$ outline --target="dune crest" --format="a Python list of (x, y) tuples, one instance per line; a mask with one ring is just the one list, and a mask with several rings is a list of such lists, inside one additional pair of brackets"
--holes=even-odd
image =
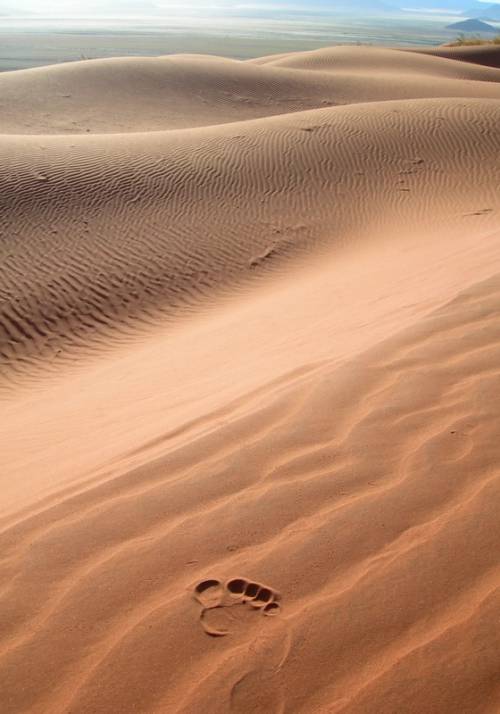
[(500, 71), (493, 60), (439, 48), (435, 53), (339, 47), (243, 62), (198, 56), (85, 62), (0, 75), (0, 367), (2, 470), (0, 474), (0, 709), (3, 714), (257, 712), (331, 713), (496, 712), (500, 705), (499, 671), (500, 497), (497, 390), (500, 385)]

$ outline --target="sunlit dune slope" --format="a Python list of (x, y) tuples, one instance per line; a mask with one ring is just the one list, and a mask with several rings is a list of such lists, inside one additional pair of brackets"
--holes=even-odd
[[(53, 399), (66, 393), (65, 405), (74, 404), (74, 416), (52, 432), (52, 455), (78, 466), (69, 433), (76, 430), (87, 451), (95, 451), (111, 432), (125, 455), (89, 480), (66, 488), (6, 522), (2, 534), (2, 642), (0, 676), (4, 712), (129, 711), (164, 712), (325, 712), (495, 711), (498, 700), (498, 547), (498, 412), (491, 395), (498, 391), (500, 283), (498, 276), (459, 293), (438, 310), (340, 366), (307, 365), (212, 413), (199, 414), (201, 424), (165, 434), (134, 452), (127, 436), (141, 414), (159, 429), (170, 417), (177, 378), (163, 362), (175, 347), (175, 340), (157, 352), (156, 364), (143, 356), (89, 379), (45, 392), (46, 414), (55, 415)], [(203, 612), (203, 603), (218, 602), (217, 584), (243, 577), (280, 593), (282, 612), (272, 619), (230, 597), (225, 607)], [(202, 371), (199, 376), (221, 387), (238, 372), (229, 366), (236, 359), (256, 376), (257, 363), (246, 359), (246, 345), (228, 341), (218, 360), (229, 372)], [(309, 355), (316, 356), (324, 317), (318, 316)], [(125, 405), (101, 402), (112, 382)], [(195, 584), (214, 580), (205, 598), (193, 599)], [(142, 369), (142, 400), (126, 405), (126, 395), (133, 395)], [(201, 366), (195, 355), (208, 347), (195, 337), (191, 367)], [(103, 432), (86, 420), (92, 402)], [(151, 369), (163, 378), (150, 395)], [(194, 372), (179, 386), (190, 395)], [(273, 328), (271, 314), (259, 326), (265, 333)], [(299, 316), (289, 338), (305, 329)], [(252, 325), (250, 307), (238, 314)], [(365, 319), (376, 316), (367, 302)], [(62, 427), (67, 439), (55, 440)], [(41, 402), (30, 407), (43, 414)], [(251, 325), (250, 338), (260, 333)]]

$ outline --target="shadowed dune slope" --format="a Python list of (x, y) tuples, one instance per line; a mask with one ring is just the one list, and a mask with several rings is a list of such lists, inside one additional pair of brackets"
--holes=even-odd
[(453, 47), (447, 46), (443, 46), (435, 48), (416, 49), (411, 51), (423, 54), (471, 63), (494, 68), (500, 68), (500, 45), (474, 45), (472, 46), (457, 46)]
[(0, 75), (0, 713), (5, 714), (494, 714), (500, 711), (500, 456), (498, 399), (500, 380), (500, 70), (471, 62), (402, 51), (342, 47), (244, 62), (198, 57), (94, 61)]

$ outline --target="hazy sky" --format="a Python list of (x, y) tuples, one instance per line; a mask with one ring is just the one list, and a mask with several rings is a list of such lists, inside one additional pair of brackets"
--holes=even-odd
[[(304, 9), (320, 6), (326, 9), (332, 9), (337, 4), (336, 0), (186, 0), (123, 0), (0, 0), (0, 12), (20, 14), (27, 12), (39, 15), (50, 14), (68, 15), (110, 14), (119, 15), (146, 14), (157, 11), (176, 14), (198, 9), (220, 11), (226, 7), (231, 9), (258, 8), (299, 7)], [(464, 10), (472, 6), (478, 1), (485, 5), (500, 4), (500, 0), (384, 0), (388, 5), (411, 8), (431, 8)], [(345, 0), (339, 0), (342, 6), (351, 5)], [(364, 0), (365, 9), (370, 6), (370, 0)], [(351, 0), (354, 9), (357, 0)], [(373, 0), (375, 6), (378, 0)]]

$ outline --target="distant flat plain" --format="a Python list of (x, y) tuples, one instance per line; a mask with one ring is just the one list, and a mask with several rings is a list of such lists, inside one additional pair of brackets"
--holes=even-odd
[(438, 45), (455, 37), (443, 28), (451, 21), (449, 16), (428, 16), (355, 18), (309, 15), (282, 19), (274, 17), (186, 18), (132, 18), (123, 20), (89, 19), (81, 20), (3, 19), (0, 23), (0, 71), (21, 69), (83, 59), (103, 58), (114, 56), (153, 56), (182, 53), (219, 55), (239, 59), (248, 59), (269, 54), (318, 49), (327, 45), (356, 43), (392, 46), (419, 45)]

